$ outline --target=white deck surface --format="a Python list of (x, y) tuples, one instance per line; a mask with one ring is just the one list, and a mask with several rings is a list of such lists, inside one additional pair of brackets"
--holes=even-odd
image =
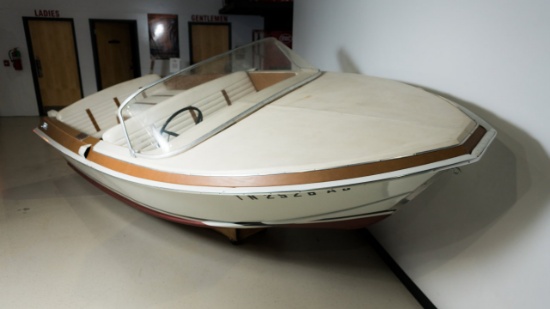
[(214, 231), (177, 225), (143, 214), (105, 194), (81, 178), (67, 166), (58, 153), (30, 131), (38, 124), (38, 117), (0, 119), (0, 308), (421, 308), (415, 300), (387, 268), (359, 232), (345, 231), (290, 230), (270, 230), (251, 239), (241, 246), (234, 246)]
[[(476, 128), (476, 123), (455, 106), (441, 98), (418, 88), (389, 80), (355, 74), (326, 73), (319, 78), (272, 103), (185, 153), (162, 160), (131, 160), (126, 149), (118, 152), (101, 143), (96, 146), (97, 151), (155, 169), (186, 174), (211, 175), (250, 175), (310, 171), (392, 159), (452, 146), (462, 143)], [(233, 105), (249, 103), (249, 97), (245, 96)], [(198, 131), (202, 123), (193, 129)]]

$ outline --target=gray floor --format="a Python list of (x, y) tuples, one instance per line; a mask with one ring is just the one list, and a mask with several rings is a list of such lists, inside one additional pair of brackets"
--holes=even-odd
[(141, 213), (108, 196), (75, 174), (54, 150), (31, 132), (38, 122), (38, 117), (0, 118), (0, 308), (302, 308), (417, 308), (421, 307), (383, 263), (358, 231), (282, 230), (274, 229), (255, 236), (239, 246), (231, 245), (225, 238), (213, 231), (173, 224)]

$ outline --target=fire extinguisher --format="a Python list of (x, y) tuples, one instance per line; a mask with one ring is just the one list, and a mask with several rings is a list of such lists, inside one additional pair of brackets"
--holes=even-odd
[(9, 58), (11, 61), (15, 70), (22, 70), (22, 66), (21, 55), (20, 51), (16, 48), (12, 48), (14, 49), (9, 50)]

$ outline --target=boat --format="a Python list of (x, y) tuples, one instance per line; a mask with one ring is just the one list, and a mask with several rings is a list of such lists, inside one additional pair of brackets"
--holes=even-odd
[(233, 241), (256, 230), (275, 227), (299, 227), (354, 229), (363, 228), (391, 215), (432, 183), (439, 173), (479, 161), (497, 134), (495, 129), (488, 123), (462, 106), (420, 88), (392, 80), (350, 73), (325, 72), (316, 68), (275, 39), (263, 39), (190, 66), (166, 77), (150, 74), (101, 90), (43, 118), (34, 132), (61, 153), (75, 171), (110, 194), (147, 213), (170, 221), (222, 231)]

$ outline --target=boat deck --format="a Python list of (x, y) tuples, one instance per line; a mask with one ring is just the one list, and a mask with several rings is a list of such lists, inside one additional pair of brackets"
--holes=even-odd
[[(120, 129), (116, 138), (112, 137), (114, 129), (104, 135), (104, 140), (95, 146), (94, 150), (104, 155), (131, 162), (157, 170), (197, 175), (257, 175), (310, 171), (393, 159), (460, 145), (476, 130), (478, 124), (451, 103), (421, 89), (389, 80), (352, 74), (326, 73), (314, 81), (277, 100), (184, 153), (160, 160), (137, 158), (131, 158), (123, 142)], [(208, 119), (177, 139), (187, 142), (202, 135), (217, 124), (254, 103), (261, 91), (251, 93), (233, 101), (231, 107), (214, 117), (217, 121), (209, 126)]]

